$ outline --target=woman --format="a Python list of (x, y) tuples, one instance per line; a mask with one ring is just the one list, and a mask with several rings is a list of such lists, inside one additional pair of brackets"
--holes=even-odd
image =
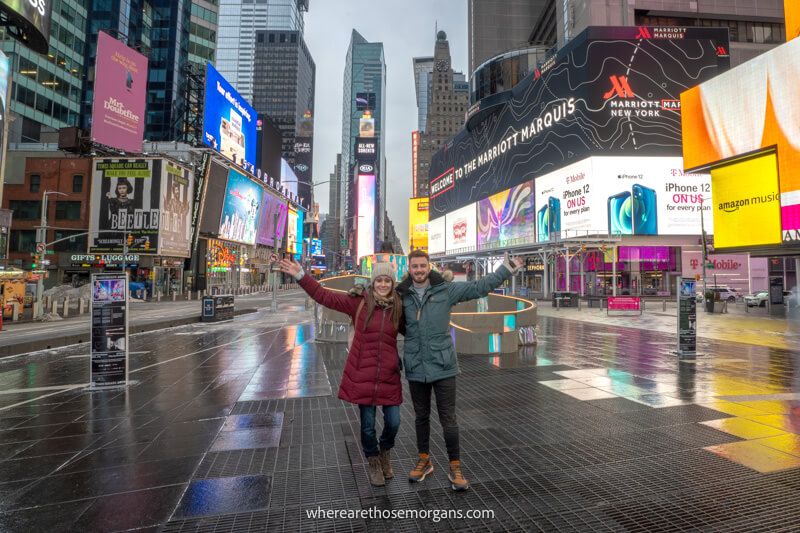
[[(395, 295), (394, 271), (390, 263), (377, 263), (373, 265), (370, 285), (359, 295), (352, 295), (326, 289), (304, 271), (299, 264), (292, 259), (282, 259), (279, 264), (281, 271), (294, 276), (303, 290), (319, 304), (351, 316), (354, 334), (345, 366), (338, 394), (339, 399), (358, 405), (360, 410), (362, 447), (369, 464), (369, 477), (372, 485), (383, 486), (386, 480), (393, 477), (390, 455), (400, 423), (400, 406), (402, 402), (401, 370), (397, 347), (397, 337), (403, 315), (402, 300)], [(375, 421), (377, 405), (383, 408), (384, 426), (379, 443), (376, 438)]]

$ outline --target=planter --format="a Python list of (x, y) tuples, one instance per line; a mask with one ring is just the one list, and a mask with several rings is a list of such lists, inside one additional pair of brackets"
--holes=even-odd
[(715, 302), (712, 300), (707, 299), (704, 301), (706, 310), (709, 313), (713, 313), (715, 309)]

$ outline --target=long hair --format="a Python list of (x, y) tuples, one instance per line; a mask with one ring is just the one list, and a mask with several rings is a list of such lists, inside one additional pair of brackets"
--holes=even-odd
[[(399, 329), (401, 320), (403, 316), (403, 308), (402, 299), (395, 291), (397, 283), (393, 281), (392, 292), (393, 303), (391, 307), (391, 317), (392, 323), (395, 329)], [(375, 298), (373, 293), (374, 289), (371, 283), (364, 292), (365, 305), (366, 311), (366, 318), (364, 324), (364, 330), (365, 332), (373, 314), (376, 306)]]

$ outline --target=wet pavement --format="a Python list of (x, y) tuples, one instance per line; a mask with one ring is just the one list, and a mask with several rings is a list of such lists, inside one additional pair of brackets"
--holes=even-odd
[[(472, 483), (471, 491), (454, 494), (446, 477), (446, 456), (438, 423), (432, 416), (432, 452), (436, 469), (424, 483), (412, 485), (404, 479), (416, 456), (412, 406), (406, 401), (394, 456), (396, 477), (383, 488), (370, 487), (359, 444), (357, 409), (334, 397), (345, 358), (345, 346), (313, 343), (313, 326), (300, 298), (286, 297), (278, 314), (263, 310), (226, 324), (188, 326), (132, 336), (131, 377), (136, 383), (127, 390), (86, 392), (88, 357), (81, 346), (0, 360), (0, 530), (9, 531), (528, 531), (799, 531), (800, 523), (800, 350), (700, 338), (702, 357), (680, 363), (672, 353), (675, 336), (655, 330), (542, 316), (537, 347), (509, 357), (460, 356), (458, 411), (465, 471)], [(493, 518), (311, 518), (308, 511), (347, 511), (491, 510)]]

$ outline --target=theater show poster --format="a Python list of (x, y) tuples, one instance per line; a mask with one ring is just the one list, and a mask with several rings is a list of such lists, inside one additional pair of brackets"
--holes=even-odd
[(92, 274), (91, 283), (91, 344), (90, 367), (90, 384), (91, 388), (124, 385), (128, 380), (128, 272), (115, 273)]
[(171, 162), (164, 161), (161, 182), (161, 219), (159, 237), (160, 255), (175, 257), (190, 257), (190, 250), (192, 231), (191, 221), (192, 215), (192, 203), (194, 196), (194, 175), (191, 170)]
[(157, 254), (159, 242), (161, 179), (162, 159), (96, 159), (93, 165), (91, 213), (90, 226), (89, 253), (122, 253), (125, 241), (128, 241), (128, 253)]

